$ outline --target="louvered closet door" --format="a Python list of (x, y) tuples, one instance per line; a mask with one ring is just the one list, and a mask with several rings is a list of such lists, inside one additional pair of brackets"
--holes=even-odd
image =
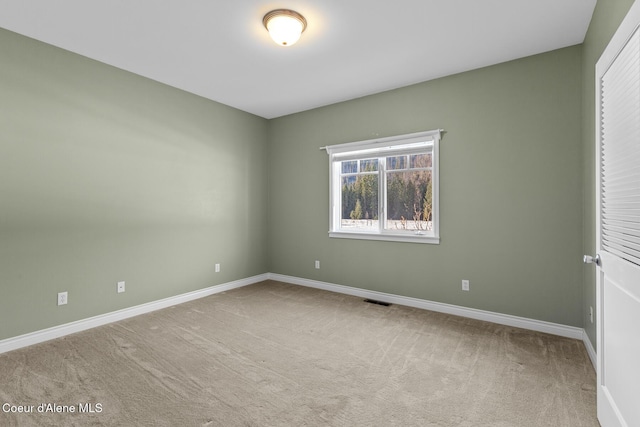
[(598, 195), (597, 246), (601, 261), (597, 268), (598, 371), (598, 417), (603, 427), (620, 426), (640, 426), (640, 32), (638, 28), (640, 9), (635, 4), (598, 63), (596, 70), (598, 81), (598, 148)]

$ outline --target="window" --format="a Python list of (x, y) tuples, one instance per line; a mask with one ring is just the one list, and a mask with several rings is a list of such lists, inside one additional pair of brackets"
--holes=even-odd
[(421, 243), (439, 243), (438, 204), (438, 147), (441, 131), (437, 130), (379, 139), (336, 145), (326, 147), (330, 160), (330, 237), (416, 242)]

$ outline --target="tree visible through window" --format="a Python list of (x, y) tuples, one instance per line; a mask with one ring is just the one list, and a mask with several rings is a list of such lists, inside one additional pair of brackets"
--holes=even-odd
[(342, 227), (354, 227), (360, 229), (377, 229), (377, 224), (379, 217), (379, 209), (378, 198), (379, 194), (378, 175), (378, 159), (366, 159), (362, 160), (346, 161), (340, 163), (343, 171), (341, 176), (342, 188), (342, 219), (341, 223)]
[(435, 244), (439, 240), (437, 222), (437, 146), (441, 132), (433, 131), (371, 141), (366, 141), (327, 147), (331, 160), (331, 194), (332, 212), (330, 233), (332, 237), (347, 237), (389, 240), (418, 241)]

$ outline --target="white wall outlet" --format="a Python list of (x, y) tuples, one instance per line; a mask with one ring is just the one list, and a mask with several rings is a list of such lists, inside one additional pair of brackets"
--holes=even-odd
[(321, 261), (317, 260), (315, 262), (315, 267), (316, 269), (320, 269), (320, 262)]
[(593, 308), (591, 305), (589, 310), (590, 322), (593, 323), (594, 323), (594, 319)]
[(125, 281), (120, 281), (118, 282), (117, 283), (117, 291), (118, 293), (122, 293), (125, 292)]
[(57, 294), (57, 306), (66, 305), (68, 301), (68, 293), (66, 290), (65, 292), (61, 292)]
[(462, 280), (462, 290), (465, 291), (469, 291), (470, 289), (470, 285), (469, 280)]
[(216, 273), (220, 272), (220, 265), (221, 264), (217, 263), (215, 265), (215, 271)]

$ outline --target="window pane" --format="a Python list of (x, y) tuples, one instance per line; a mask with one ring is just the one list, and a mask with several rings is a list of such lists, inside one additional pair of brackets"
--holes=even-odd
[(387, 157), (386, 160), (386, 166), (388, 170), (404, 169), (407, 168), (407, 157), (408, 156), (405, 155), (401, 156), (395, 156)]
[(415, 171), (411, 172), (387, 172), (387, 209), (385, 229), (387, 230), (416, 232), (433, 230), (432, 214), (433, 202), (431, 171)]
[(341, 163), (341, 172), (342, 174), (351, 173), (357, 173), (358, 169), (357, 167), (359, 162), (355, 161), (344, 161), (342, 162)]
[(365, 160), (360, 160), (360, 170), (361, 172), (374, 171), (378, 171), (378, 159), (367, 159)]
[(378, 231), (378, 173), (367, 173), (342, 178), (341, 187), (341, 198), (342, 204), (340, 228), (345, 231)]
[(419, 168), (432, 167), (432, 156), (430, 152), (425, 154), (420, 154), (410, 155), (410, 168)]

